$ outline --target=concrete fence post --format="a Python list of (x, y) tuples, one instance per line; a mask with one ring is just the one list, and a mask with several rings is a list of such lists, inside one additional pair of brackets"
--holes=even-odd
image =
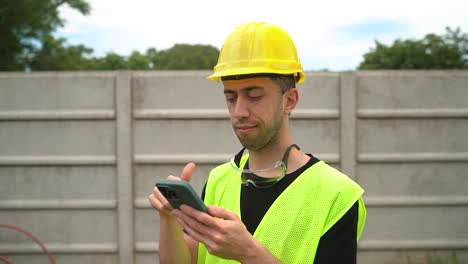
[(354, 72), (342, 72), (340, 75), (340, 125), (341, 129), (340, 134), (341, 141), (340, 144), (340, 167), (343, 172), (356, 181), (356, 160), (357, 156), (356, 152), (357, 140), (356, 136), (357, 130), (356, 124), (357, 122), (357, 102), (356, 73)]
[(132, 77), (131, 72), (123, 71), (117, 73), (116, 80), (116, 96), (115, 100), (116, 114), (116, 127), (117, 175), (117, 195), (118, 207), (117, 206), (118, 225), (119, 263), (123, 264), (134, 263), (134, 256), (133, 211), (133, 186), (132, 167), (133, 161), (132, 132), (132, 89), (131, 84)]

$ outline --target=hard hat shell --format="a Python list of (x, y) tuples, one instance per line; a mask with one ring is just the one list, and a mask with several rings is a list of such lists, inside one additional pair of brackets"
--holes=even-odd
[(221, 49), (217, 64), (214, 68), (214, 73), (208, 77), (209, 80), (218, 81), (223, 77), (230, 76), (260, 73), (291, 74), (295, 75), (298, 83), (302, 83), (305, 79), (305, 75), (298, 57), (296, 47), (289, 34), (281, 28), (275, 25), (265, 22), (250, 22), (237, 26), (235, 29), (226, 39)]

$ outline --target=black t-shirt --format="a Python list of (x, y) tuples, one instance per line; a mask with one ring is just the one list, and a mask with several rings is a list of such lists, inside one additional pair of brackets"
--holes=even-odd
[[(321, 237), (317, 250), (314, 263), (325, 264), (343, 263), (348, 264), (355, 264), (356, 260), (357, 240), (356, 242), (358, 213), (358, 203), (356, 203), (336, 224)], [(240, 204), (242, 220), (251, 234), (253, 234), (258, 225), (269, 208), (279, 195), (298, 177), (307, 169), (321, 160), (309, 154), (310, 159), (304, 166), (287, 175), (281, 180), (272, 186), (267, 188), (257, 188), (251, 184), (247, 186), (242, 185), (241, 189)], [(202, 192), (202, 199), (204, 199), (206, 184)]]

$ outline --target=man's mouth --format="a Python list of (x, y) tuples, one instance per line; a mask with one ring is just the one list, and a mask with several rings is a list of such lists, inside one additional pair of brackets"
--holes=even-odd
[(238, 125), (240, 126), (235, 126), (236, 130), (237, 130), (242, 133), (245, 133), (250, 132), (256, 128), (256, 126), (254, 125)]

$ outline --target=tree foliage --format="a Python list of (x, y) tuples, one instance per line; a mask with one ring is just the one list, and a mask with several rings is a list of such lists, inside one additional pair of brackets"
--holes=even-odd
[(90, 56), (92, 54), (93, 50), (82, 45), (70, 46), (66, 46), (63, 44), (67, 41), (63, 38), (54, 39), (51, 35), (44, 36), (41, 48), (40, 48), (32, 52), (33, 56), (28, 61), (27, 65), (31, 71), (54, 70), (58, 71), (65, 70), (73, 71), (74, 70), (84, 70), (93, 66), (93, 60), (87, 59), (86, 56)]
[(408, 39), (406, 40), (397, 39), (390, 47), (378, 41), (374, 42), (377, 46), (364, 55), (364, 59), (357, 68), (363, 70), (386, 69), (468, 69), (468, 34), (461, 32), (460, 28), (452, 29), (447, 26), (445, 35), (427, 34), (423, 39), (417, 40)]
[(85, 15), (92, 9), (86, 0), (0, 0), (0, 71), (21, 71), (28, 70), (32, 71), (115, 70), (123, 69), (134, 70), (153, 70), (170, 69), (174, 70), (197, 69), (211, 69), (216, 63), (219, 52), (217, 48), (207, 45), (177, 44), (166, 50), (158, 51), (154, 48), (150, 48), (144, 53), (133, 51), (127, 56), (120, 55), (110, 51), (104, 57), (95, 57), (92, 49), (83, 45), (68, 45), (65, 38), (57, 38), (52, 35), (58, 28), (63, 26), (65, 22), (59, 15), (59, 7), (65, 4)]
[(93, 63), (87, 63), (85, 70), (118, 70), (122, 69), (133, 70), (179, 70), (202, 69), (212, 69), (216, 63), (219, 52), (217, 48), (209, 45), (202, 45), (198, 44), (194, 45), (188, 44), (175, 44), (174, 46), (166, 50), (157, 51), (155, 48), (151, 48), (147, 49), (146, 53), (141, 53), (137, 51), (133, 51), (129, 56), (124, 56), (111, 52), (107, 53), (103, 58), (92, 58)]
[(90, 10), (90, 5), (83, 0), (0, 0), (0, 70), (24, 70), (24, 67), (31, 55), (39, 44), (49, 40), (48, 37), (59, 27), (63, 26), (64, 20), (60, 18), (58, 8), (64, 4), (66, 4), (83, 14), (88, 14)]
[(216, 63), (219, 52), (217, 48), (209, 45), (198, 45), (180, 44), (176, 44), (171, 48), (167, 50), (157, 53), (153, 53), (152, 60), (155, 69), (173, 69), (177, 70), (200, 69), (212, 69)]
[(89, 70), (112, 70), (127, 69), (127, 64), (126, 59), (122, 56), (113, 52), (108, 52), (104, 57), (100, 58), (95, 58), (93, 59), (94, 63), (92, 67), (89, 68)]

